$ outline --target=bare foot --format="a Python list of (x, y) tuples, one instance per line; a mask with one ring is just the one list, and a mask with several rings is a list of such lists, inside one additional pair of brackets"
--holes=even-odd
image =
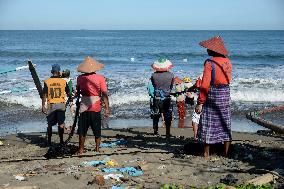
[(84, 150), (77, 149), (79, 150), (76, 152), (77, 157), (78, 156), (81, 157), (83, 155), (84, 151)]
[(205, 153), (204, 152), (204, 156), (205, 160), (210, 160), (210, 158), (209, 154)]

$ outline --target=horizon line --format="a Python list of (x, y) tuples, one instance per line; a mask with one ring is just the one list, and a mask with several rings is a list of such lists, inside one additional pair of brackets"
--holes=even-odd
[(0, 31), (284, 31), (284, 29), (0, 29)]

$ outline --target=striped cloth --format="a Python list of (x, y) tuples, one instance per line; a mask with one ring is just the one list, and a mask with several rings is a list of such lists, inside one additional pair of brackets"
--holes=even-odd
[(228, 85), (217, 86), (211, 86), (207, 97), (206, 102), (203, 107), (199, 124), (198, 131), (198, 137), (200, 141), (207, 144), (211, 144), (220, 143), (226, 141), (231, 141), (231, 124), (230, 101), (230, 89)]

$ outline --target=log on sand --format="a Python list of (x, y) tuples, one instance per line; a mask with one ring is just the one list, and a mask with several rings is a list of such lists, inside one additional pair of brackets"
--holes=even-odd
[(39, 189), (39, 187), (37, 186), (9, 186), (5, 187), (0, 187), (0, 189)]
[(246, 181), (245, 183), (249, 184), (260, 185), (266, 184), (271, 182), (278, 178), (279, 177), (270, 173), (266, 173), (268, 174), (265, 174), (261, 176), (259, 176), (253, 179)]
[(282, 125), (276, 124), (270, 121), (268, 121), (264, 119), (259, 116), (260, 115), (267, 113), (269, 113), (279, 111), (283, 111), (284, 109), (284, 105), (280, 105), (282, 106), (272, 107), (274, 108), (269, 108), (259, 111), (253, 112), (249, 112), (251, 113), (246, 114), (246, 118), (258, 124), (275, 132), (282, 134), (284, 134), (284, 126)]

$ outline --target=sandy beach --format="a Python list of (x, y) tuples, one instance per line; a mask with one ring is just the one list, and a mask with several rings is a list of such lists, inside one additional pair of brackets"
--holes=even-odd
[[(118, 145), (111, 148), (101, 148), (101, 153), (95, 152), (95, 141), (90, 132), (85, 147), (85, 152), (84, 157), (77, 157), (75, 154), (78, 144), (78, 137), (74, 136), (68, 146), (62, 149), (57, 146), (58, 138), (55, 133), (53, 136), (54, 145), (49, 148), (45, 145), (45, 133), (25, 133), (10, 135), (1, 139), (5, 145), (0, 146), (1, 151), (0, 160), (1, 167), (0, 172), (0, 188), (7, 188), (17, 186), (36, 186), (40, 188), (110, 188), (113, 186), (122, 186), (126, 188), (134, 188), (138, 186), (142, 188), (158, 188), (163, 184), (172, 184), (181, 185), (188, 189), (190, 186), (201, 187), (206, 187), (215, 185), (221, 182), (230, 185), (234, 185), (241, 184), (248, 180), (252, 179), (270, 171), (275, 171), (281, 175), (275, 182), (276, 189), (284, 187), (284, 149), (283, 136), (275, 135), (271, 136), (266, 132), (259, 132), (258, 134), (233, 132), (233, 141), (229, 157), (225, 158), (219, 155), (220, 150), (218, 146), (214, 146), (214, 152), (209, 161), (200, 156), (202, 150), (199, 144), (194, 141), (192, 137), (193, 133), (191, 128), (172, 128), (172, 134), (173, 136), (169, 142), (165, 142), (164, 129), (160, 128), (160, 136), (153, 136), (151, 127), (146, 127), (142, 128), (115, 129), (106, 129), (102, 131), (103, 136), (102, 143), (107, 144), (112, 141), (116, 141), (122, 138), (127, 143), (124, 145)], [(143, 171), (143, 174), (139, 176), (131, 176), (127, 173), (123, 173), (123, 178), (119, 181), (112, 179), (106, 179), (104, 186), (99, 186), (96, 182), (92, 182), (96, 176), (110, 174), (102, 172), (102, 168), (112, 167), (127, 167), (131, 166)], [(86, 162), (94, 160), (105, 160), (106, 158), (113, 161), (115, 165), (82, 166), (82, 162)], [(24, 177), (25, 181), (20, 181), (15, 178), (16, 175)]]

